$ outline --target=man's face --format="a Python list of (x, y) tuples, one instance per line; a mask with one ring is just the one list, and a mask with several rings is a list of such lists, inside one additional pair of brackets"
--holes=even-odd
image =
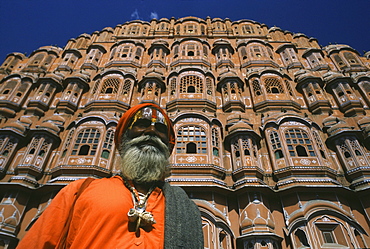
[(164, 117), (161, 112), (153, 108), (149, 107), (146, 107), (139, 110), (135, 115), (128, 130), (127, 136), (131, 139), (141, 136), (145, 135), (156, 136), (161, 139), (162, 142), (168, 146), (169, 145), (169, 141), (167, 125), (166, 121)]
[(169, 145), (168, 130), (166, 121), (162, 114), (157, 110), (150, 107), (146, 107), (138, 111), (133, 118), (130, 125), (122, 139), (122, 143), (119, 151), (121, 155), (122, 161), (121, 169), (123, 174), (127, 179), (135, 181), (137, 183), (147, 183), (155, 181), (162, 181), (165, 177), (168, 171), (168, 160), (170, 153), (168, 146)]

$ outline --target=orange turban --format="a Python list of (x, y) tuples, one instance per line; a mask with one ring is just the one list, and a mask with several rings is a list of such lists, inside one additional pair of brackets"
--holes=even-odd
[(122, 137), (124, 135), (128, 128), (130, 124), (132, 119), (139, 110), (145, 107), (151, 107), (156, 109), (160, 111), (166, 119), (168, 131), (169, 145), (170, 153), (171, 153), (174, 147), (175, 143), (175, 134), (172, 122), (163, 109), (161, 109), (158, 105), (151, 103), (144, 103), (135, 106), (126, 111), (122, 116), (119, 121), (116, 128), (114, 140), (117, 148), (120, 146)]

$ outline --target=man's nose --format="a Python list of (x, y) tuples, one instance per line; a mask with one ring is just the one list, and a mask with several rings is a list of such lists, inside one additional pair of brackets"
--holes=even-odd
[(157, 129), (155, 127), (155, 123), (151, 123), (153, 124), (149, 124), (151, 125), (147, 127), (144, 132), (145, 135), (157, 135)]

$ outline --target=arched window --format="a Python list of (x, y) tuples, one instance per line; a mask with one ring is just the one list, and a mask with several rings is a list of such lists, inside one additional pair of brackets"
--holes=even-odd
[(69, 133), (65, 143), (64, 146), (64, 148), (61, 156), (62, 158), (65, 157), (66, 154), (70, 146), (70, 144), (72, 140), (73, 135), (75, 130), (73, 128)]
[(124, 96), (128, 96), (131, 90), (131, 84), (132, 84), (131, 80), (125, 80), (125, 82), (122, 89), (122, 93)]
[(216, 128), (212, 128), (212, 148), (213, 146), (212, 152), (214, 156), (219, 156), (219, 133), (217, 129)]
[(88, 128), (81, 131), (79, 133), (76, 140), (71, 154), (74, 155), (95, 155), (98, 148), (100, 133), (97, 129)]
[(281, 144), (278, 133), (276, 131), (272, 131), (270, 135), (270, 140), (275, 156), (276, 159), (280, 159), (280, 158), (284, 157), (284, 156), (281, 150)]
[(195, 125), (191, 125), (187, 126), (184, 126), (179, 128), (177, 135), (177, 147), (176, 152), (179, 153), (207, 153), (207, 141), (205, 129), (203, 127)]
[(102, 154), (101, 155), (102, 158), (109, 159), (110, 154), (112, 147), (114, 136), (114, 131), (112, 130), (108, 130), (104, 141)]
[(252, 81), (253, 91), (256, 96), (260, 96), (262, 93), (261, 87), (259, 81), (256, 79)]
[(290, 156), (295, 157), (311, 157), (315, 156), (315, 154), (313, 146), (311, 141), (308, 136), (308, 134), (304, 131), (300, 129), (290, 129), (285, 132), (286, 143), (287, 143)]

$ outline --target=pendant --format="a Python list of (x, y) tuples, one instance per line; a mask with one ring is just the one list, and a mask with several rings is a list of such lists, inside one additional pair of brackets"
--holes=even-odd
[(151, 225), (156, 224), (156, 222), (153, 216), (150, 212), (145, 211), (145, 209), (139, 208), (131, 208), (128, 213), (128, 218), (130, 222), (136, 222), (136, 231), (138, 231), (139, 227), (143, 227)]

